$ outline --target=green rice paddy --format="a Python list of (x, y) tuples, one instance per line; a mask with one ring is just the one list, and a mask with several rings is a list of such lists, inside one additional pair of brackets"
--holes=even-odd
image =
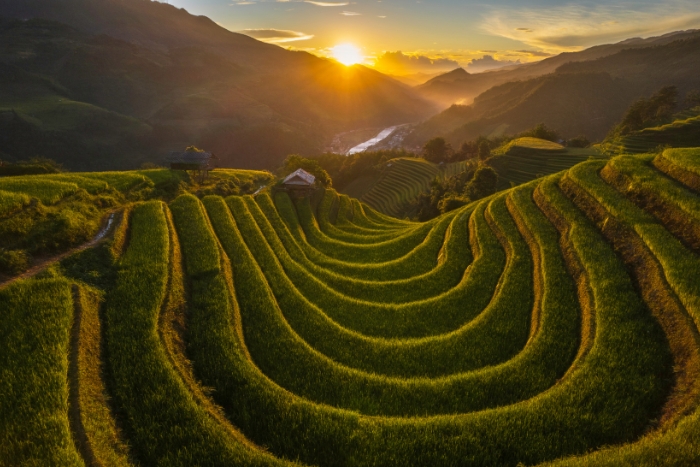
[[(700, 173), (700, 149), (583, 162), (558, 173), (531, 180), (422, 224), (394, 219), (354, 199), (326, 189), (311, 200), (277, 192), (232, 197), (182, 195), (168, 203), (154, 200), (134, 204), (106, 248), (109, 252), (99, 269), (108, 280), (97, 283), (87, 261), (82, 272), (58, 264), (39, 278), (20, 281), (0, 289), (0, 465), (346, 466), (697, 465), (700, 461), (700, 195), (694, 184)], [(50, 198), (52, 184), (73, 184), (77, 189), (98, 190), (98, 186), (63, 177), (0, 195), (10, 214), (33, 199)], [(155, 172), (106, 177), (100, 184), (127, 186), (162, 175)], [(560, 148), (530, 148), (558, 155)]]

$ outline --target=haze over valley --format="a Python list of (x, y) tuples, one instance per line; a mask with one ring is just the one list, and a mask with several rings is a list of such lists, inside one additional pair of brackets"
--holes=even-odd
[(121, 467), (475, 467), (700, 466), (700, 10), (696, 1), (432, 0), (0, 0), (0, 466)]

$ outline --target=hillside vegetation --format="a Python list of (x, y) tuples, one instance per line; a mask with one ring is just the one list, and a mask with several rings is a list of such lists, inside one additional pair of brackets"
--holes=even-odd
[(65, 173), (0, 177), (0, 282), (7, 276), (11, 276), (24, 271), (48, 258), (84, 243), (94, 237), (99, 231), (118, 219), (118, 211), (134, 202), (146, 199), (171, 199), (183, 192), (192, 191), (201, 196), (217, 194), (224, 195), (252, 193), (275, 179), (269, 172), (219, 169), (211, 172), (210, 178), (201, 184), (192, 182), (186, 173), (162, 169), (151, 169), (128, 172)]
[(514, 185), (519, 185), (541, 177), (567, 169), (590, 158), (603, 157), (598, 149), (592, 148), (567, 148), (559, 144), (537, 138), (526, 137), (516, 139), (504, 145), (493, 152), (493, 156), (487, 163), (496, 170), (499, 176), (498, 190), (502, 190)]
[[(645, 38), (633, 38), (617, 43), (594, 46), (578, 52), (566, 52), (538, 61), (486, 72), (471, 74), (460, 68), (433, 78), (416, 88), (419, 94), (438, 102), (445, 108), (455, 104), (471, 104), (476, 97), (493, 87), (510, 82), (526, 81), (555, 72), (559, 68), (568, 64), (592, 61), (607, 57), (614, 57), (622, 51), (655, 47), (682, 40), (696, 38), (700, 36), (697, 30), (688, 30), (669, 33), (661, 36)], [(617, 58), (609, 60), (615, 62)], [(632, 70), (635, 74), (639, 70)]]
[(207, 18), (196, 16), (165, 2), (134, 0), (29, 0), (0, 2), (0, 134), (6, 159), (26, 159), (37, 156), (53, 158), (72, 170), (119, 170), (139, 168), (143, 162), (161, 162), (169, 151), (194, 144), (217, 154), (222, 166), (257, 169), (274, 169), (290, 153), (320, 153), (337, 133), (366, 127), (385, 127), (419, 120), (438, 110), (415, 94), (410, 88), (363, 66), (350, 67), (303, 52), (294, 52), (229, 31)]
[[(0, 465), (156, 465), (339, 466), (696, 465), (700, 460), (700, 175), (700, 148), (587, 162), (469, 204), (423, 224), (394, 219), (329, 189), (314, 198), (292, 198), (285, 192), (264, 192), (256, 196), (194, 196), (188, 192), (166, 203), (155, 199), (134, 204), (114, 230), (113, 239), (53, 266), (36, 278), (0, 286)], [(73, 182), (63, 181), (0, 192), (4, 204), (25, 204), (27, 195), (50, 203), (78, 185), (78, 175)]]
[(437, 177), (442, 179), (450, 177), (464, 171), (466, 167), (465, 161), (438, 165), (419, 158), (398, 158), (389, 160), (386, 164), (385, 168), (374, 184), (364, 193), (353, 193), (364, 203), (376, 210), (390, 216), (401, 218), (408, 214), (409, 206), (421, 193), (429, 189), (431, 181)]
[(694, 147), (700, 145), (700, 108), (693, 108), (674, 116), (672, 122), (635, 131), (623, 136), (610, 138), (601, 146), (605, 151), (614, 154), (629, 154), (653, 152), (663, 147)]
[[(653, 41), (636, 45), (631, 43), (624, 49), (624, 43), (612, 49), (617, 53), (605, 56), (587, 55), (592, 59), (564, 61), (576, 54), (565, 54), (545, 60), (531, 67), (545, 67), (549, 63), (558, 63), (559, 67), (539, 76), (518, 79), (514, 75), (520, 68), (502, 72), (511, 79), (492, 86), (476, 96), (471, 105), (455, 105), (416, 126), (404, 142), (407, 147), (419, 146), (436, 136), (442, 136), (454, 146), (481, 136), (499, 136), (505, 133), (516, 134), (541, 123), (559, 132), (564, 139), (584, 135), (592, 141), (602, 141), (613, 126), (622, 119), (630, 105), (642, 96), (650, 96), (664, 86), (676, 86), (681, 97), (700, 88), (700, 78), (697, 72), (700, 61), (700, 32), (691, 31), (669, 36), (657, 42)], [(530, 66), (524, 66), (522, 72), (526, 72)]]

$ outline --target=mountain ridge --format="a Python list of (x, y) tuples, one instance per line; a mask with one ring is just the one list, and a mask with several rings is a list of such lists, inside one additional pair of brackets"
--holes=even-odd
[(533, 78), (554, 72), (561, 66), (571, 62), (582, 62), (614, 55), (626, 49), (635, 48), (643, 48), (653, 45), (664, 45), (684, 38), (700, 37), (700, 30), (684, 30), (647, 38), (632, 38), (613, 44), (605, 44), (594, 46), (578, 52), (566, 52), (538, 61), (475, 74), (469, 74), (461, 80), (454, 80), (446, 81), (441, 78), (454, 72), (450, 72), (436, 77), (416, 88), (420, 95), (433, 100), (446, 107), (459, 102), (469, 103), (480, 94), (495, 86), (508, 82)]
[[(407, 86), (364, 66), (346, 67), (334, 61), (264, 43), (244, 35), (228, 31), (207, 18), (194, 16), (170, 5), (136, 0), (32, 0), (19, 4), (2, 0), (0, 7), (2, 43), (0, 63), (24, 69), (55, 81), (69, 91), (74, 100), (133, 117), (154, 129), (145, 139), (124, 141), (121, 150), (132, 155), (120, 158), (108, 147), (87, 145), (76, 128), (56, 133), (43, 132), (40, 117), (31, 133), (34, 140), (50, 140), (65, 149), (55, 152), (50, 144), (33, 144), (19, 140), (0, 124), (0, 141), (5, 140), (5, 153), (16, 159), (43, 156), (55, 158), (72, 169), (93, 170), (136, 167), (143, 162), (159, 162), (168, 151), (193, 144), (215, 151), (225, 166), (274, 169), (289, 153), (319, 153), (336, 133), (358, 128), (401, 124), (422, 119), (438, 110)], [(18, 103), (8, 98), (0, 102), (0, 111), (20, 110)], [(71, 159), (66, 153), (83, 155)]]

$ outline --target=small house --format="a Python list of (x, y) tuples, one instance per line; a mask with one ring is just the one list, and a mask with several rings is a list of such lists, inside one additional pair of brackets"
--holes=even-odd
[(216, 163), (218, 159), (213, 153), (201, 151), (173, 151), (167, 158), (167, 162), (169, 163), (172, 170), (176, 170), (193, 171), (198, 178), (202, 180), (208, 177), (208, 172), (216, 168)]
[(283, 180), (281, 185), (283, 189), (291, 193), (303, 196), (308, 194), (315, 189), (315, 185), (316, 177), (302, 169), (298, 169)]

